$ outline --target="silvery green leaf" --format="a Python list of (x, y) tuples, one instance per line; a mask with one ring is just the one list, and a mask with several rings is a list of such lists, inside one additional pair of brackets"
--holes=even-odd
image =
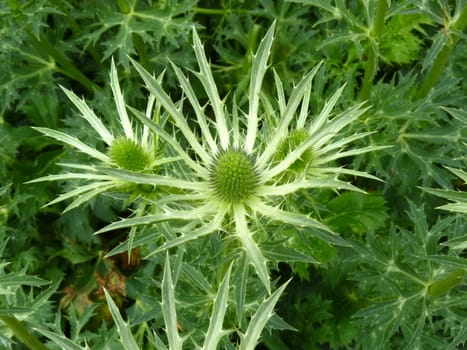
[(274, 308), (281, 295), (285, 289), (289, 281), (288, 281), (275, 291), (272, 295), (262, 302), (253, 316), (250, 321), (247, 330), (244, 335), (241, 336), (240, 350), (254, 350), (259, 342), (261, 335), (266, 324), (273, 314)]
[(111, 162), (108, 156), (93, 148), (85, 144), (76, 138), (69, 135), (63, 132), (47, 128), (41, 127), (33, 127), (33, 129), (37, 130), (45, 135), (53, 138), (57, 140), (65, 143), (77, 149), (82, 152), (87, 154), (94, 158), (100, 160), (105, 163)]
[(205, 350), (214, 350), (218, 349), (218, 345), (221, 338), (230, 332), (222, 329), (223, 327), (224, 318), (228, 305), (229, 283), (232, 267), (232, 263), (228, 269), (222, 281), (214, 300), (214, 304), (213, 309), (211, 315), (209, 326), (207, 332), (205, 336), (205, 340), (202, 349)]
[(64, 350), (89, 350), (91, 349), (87, 346), (83, 347), (78, 344), (70, 339), (62, 335), (60, 335), (54, 332), (49, 331), (45, 329), (37, 328), (35, 328), (36, 331), (48, 338), (54, 343)]
[(164, 318), (165, 328), (170, 350), (182, 350), (183, 340), (180, 336), (178, 332), (178, 325), (176, 309), (176, 302), (174, 290), (175, 287), (172, 282), (172, 274), (170, 266), (170, 261), (168, 253), (166, 255), (163, 278), (162, 283), (162, 305), (161, 303), (163, 318)]
[(126, 350), (140, 350), (132, 334), (131, 329), (127, 323), (123, 319), (117, 306), (108, 292), (104, 289), (105, 296), (108, 307), (117, 328), (120, 339), (122, 344)]

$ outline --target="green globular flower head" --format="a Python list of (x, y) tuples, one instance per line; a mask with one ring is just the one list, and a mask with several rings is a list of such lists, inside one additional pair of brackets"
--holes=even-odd
[(251, 156), (242, 151), (233, 149), (221, 152), (213, 163), (210, 174), (210, 181), (216, 195), (220, 200), (229, 204), (240, 203), (252, 197), (255, 193), (259, 181), (257, 172), (254, 161)]
[(109, 156), (112, 162), (119, 167), (126, 170), (135, 171), (141, 171), (149, 167), (151, 163), (151, 155), (140, 145), (136, 143), (132, 140), (122, 137), (114, 140), (111, 145), (109, 151)]

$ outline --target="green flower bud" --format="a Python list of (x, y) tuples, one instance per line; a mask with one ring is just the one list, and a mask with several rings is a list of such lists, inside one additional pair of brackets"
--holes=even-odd
[(121, 168), (132, 171), (140, 171), (144, 170), (150, 166), (152, 162), (152, 158), (150, 154), (140, 145), (129, 139), (123, 138), (118, 138), (113, 141), (109, 150), (109, 156), (112, 163)]
[[(309, 138), (308, 132), (304, 129), (295, 129), (288, 134), (282, 141), (279, 145), (274, 156), (274, 161), (278, 163), (287, 157), (286, 156), (298, 147)], [(300, 159), (298, 159), (293, 163), (290, 166), (283, 174), (283, 180), (287, 181), (296, 177), (303, 173), (307, 168), (313, 159), (313, 149), (308, 149), (302, 154)]]
[(253, 196), (257, 187), (259, 182), (259, 178), (254, 161), (251, 156), (242, 151), (236, 150), (227, 150), (219, 154), (214, 161), (210, 171), (211, 183), (217, 197), (221, 200), (228, 203), (237, 203), (242, 202)]

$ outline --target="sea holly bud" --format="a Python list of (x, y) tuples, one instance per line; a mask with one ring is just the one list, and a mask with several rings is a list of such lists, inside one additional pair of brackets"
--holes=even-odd
[[(274, 162), (278, 163), (285, 159), (287, 155), (303, 143), (309, 138), (308, 132), (303, 128), (299, 128), (291, 131), (281, 142), (278, 147), (274, 156)], [(313, 153), (312, 146), (302, 153), (299, 159), (295, 160), (284, 172), (282, 177), (281, 182), (288, 182), (298, 177), (304, 173), (313, 160)]]
[(152, 162), (152, 156), (142, 146), (131, 140), (126, 138), (121, 137), (114, 140), (111, 145), (108, 152), (111, 162), (117, 166), (126, 170), (135, 171), (143, 171), (151, 166)]

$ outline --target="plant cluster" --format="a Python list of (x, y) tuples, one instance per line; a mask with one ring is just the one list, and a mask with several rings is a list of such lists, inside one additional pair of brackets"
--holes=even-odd
[(0, 70), (0, 347), (9, 349), (186, 349), (459, 349), (467, 342), (465, 271), (466, 228), (465, 153), (467, 130), (465, 68), (467, 9), (464, 1), (322, 1), (318, 0), (180, 1), (115, 0), (110, 2), (10, 1), (0, 4), (1, 57)]

